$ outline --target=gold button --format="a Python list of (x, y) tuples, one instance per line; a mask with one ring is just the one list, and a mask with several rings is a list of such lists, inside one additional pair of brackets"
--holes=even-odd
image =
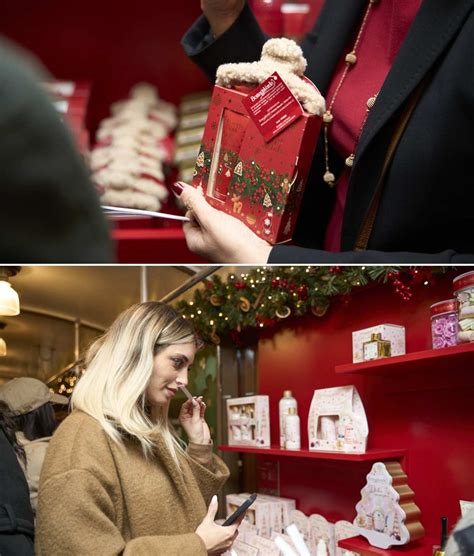
[(332, 187), (334, 185), (335, 177), (333, 173), (329, 171), (328, 171), (324, 174), (323, 179), (326, 183)]
[(345, 62), (351, 65), (355, 65), (357, 61), (357, 57), (354, 51), (353, 51), (348, 54), (347, 54), (345, 58)]
[(331, 112), (330, 111), (326, 111), (323, 115), (323, 121), (326, 123), (331, 123), (333, 120), (333, 116)]
[(369, 110), (374, 106), (377, 96), (376, 94), (375, 96), (371, 97), (367, 100), (367, 107)]

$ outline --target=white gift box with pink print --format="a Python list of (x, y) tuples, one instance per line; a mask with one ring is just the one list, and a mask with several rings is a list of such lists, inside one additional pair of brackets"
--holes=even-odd
[(228, 444), (232, 446), (243, 446), (270, 447), (269, 399), (268, 395), (258, 395), (239, 398), (226, 399), (227, 409)]
[(381, 339), (389, 341), (391, 345), (391, 356), (404, 355), (406, 352), (405, 329), (402, 325), (386, 324), (382, 324), (352, 332), (352, 343), (353, 363), (362, 362), (364, 359), (363, 344), (371, 340), (372, 334), (381, 333)]
[(355, 386), (346, 386), (315, 390), (311, 404), (308, 420), (308, 428), (309, 450), (316, 451), (339, 451), (353, 453), (362, 453), (366, 451), (368, 432), (368, 424), (363, 404)]

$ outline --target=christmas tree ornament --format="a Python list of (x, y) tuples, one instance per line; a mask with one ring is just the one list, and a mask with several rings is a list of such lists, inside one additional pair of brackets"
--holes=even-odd
[(284, 319), (290, 316), (291, 312), (291, 311), (290, 307), (286, 306), (284, 306), (275, 310), (275, 314), (278, 318), (283, 319)]
[(216, 327), (214, 326), (210, 335), (210, 338), (213, 344), (215, 345), (219, 345), (221, 340), (220, 341), (220, 337), (216, 334)]
[(205, 156), (203, 151), (201, 151), (198, 156), (196, 161), (196, 165), (199, 167), (203, 167), (205, 163)]
[(219, 306), (222, 304), (222, 300), (221, 297), (216, 294), (212, 294), (210, 297), (210, 301), (211, 305), (215, 306)]
[(272, 206), (272, 204), (270, 196), (268, 193), (269, 192), (266, 192), (264, 197), (263, 204), (264, 207), (268, 208)]
[(243, 172), (243, 165), (241, 161), (239, 161), (235, 167), (234, 172), (236, 175), (241, 176), (242, 176)]
[(318, 317), (321, 317), (325, 315), (328, 309), (328, 305), (313, 305), (312, 307), (311, 305), (311, 310), (312, 314)]
[(233, 212), (239, 214), (240, 214), (243, 206), (240, 196), (236, 195), (234, 195), (231, 200), (232, 200), (233, 206)]
[(421, 512), (414, 502), (414, 493), (407, 483), (407, 477), (398, 461), (384, 463), (380, 462), (375, 463), (367, 477), (367, 482), (361, 491), (361, 499), (356, 506), (357, 515), (354, 521), (354, 525), (358, 533), (366, 538), (371, 545), (384, 549), (394, 546), (403, 545), (424, 536), (424, 529), (420, 521)]
[(251, 306), (249, 299), (245, 297), (241, 296), (239, 299), (239, 309), (244, 312), (248, 312), (250, 310)]

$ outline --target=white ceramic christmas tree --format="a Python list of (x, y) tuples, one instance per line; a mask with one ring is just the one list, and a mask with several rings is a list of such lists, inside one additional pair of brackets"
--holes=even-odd
[(354, 521), (354, 525), (358, 533), (366, 538), (372, 546), (386, 549), (395, 545), (403, 545), (424, 535), (424, 529), (419, 520), (421, 512), (414, 502), (414, 493), (408, 485), (406, 476), (399, 462), (376, 462), (367, 476), (367, 483), (361, 491), (361, 499), (356, 506), (357, 515)]

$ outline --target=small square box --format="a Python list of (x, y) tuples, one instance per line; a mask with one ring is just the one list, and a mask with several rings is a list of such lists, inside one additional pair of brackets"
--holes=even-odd
[(390, 324), (381, 324), (372, 327), (352, 332), (353, 362), (355, 363), (364, 361), (374, 357), (368, 357), (364, 358), (364, 343), (371, 342), (372, 335), (379, 334), (382, 341), (390, 341), (390, 356), (404, 355), (406, 353), (405, 342), (405, 329), (403, 326)]
[(228, 445), (240, 446), (270, 447), (269, 401), (268, 395), (258, 395), (239, 398), (227, 399), (227, 406), (228, 440)]

